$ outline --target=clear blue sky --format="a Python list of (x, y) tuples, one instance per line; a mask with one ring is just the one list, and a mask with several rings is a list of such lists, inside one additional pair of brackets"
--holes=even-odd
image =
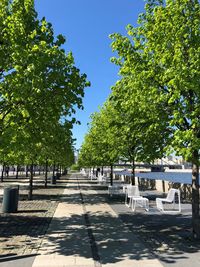
[(98, 107), (104, 103), (110, 93), (110, 87), (115, 84), (119, 77), (117, 76), (118, 69), (114, 64), (110, 63), (110, 58), (114, 56), (110, 47), (111, 41), (108, 36), (109, 34), (117, 32), (122, 34), (126, 34), (125, 26), (128, 24), (136, 25), (138, 16), (144, 9), (145, 0), (35, 0), (35, 7), (39, 17), (46, 17), (47, 21), (52, 23), (56, 35), (63, 34), (67, 40), (65, 47), (66, 52), (71, 51), (75, 58), (75, 65), (80, 69), (81, 73), (86, 73), (91, 84), (91, 87), (85, 89), (85, 96), (83, 100), (84, 111), (77, 111), (77, 119), (81, 121), (81, 125), (76, 125), (73, 130), (74, 138), (76, 138), (76, 148), (80, 147), (88, 127), (87, 125), (90, 120), (90, 116), (94, 111), (98, 111)]

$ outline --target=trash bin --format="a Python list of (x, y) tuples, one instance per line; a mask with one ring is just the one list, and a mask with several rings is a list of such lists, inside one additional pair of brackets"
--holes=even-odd
[(18, 206), (19, 188), (19, 186), (8, 186), (4, 188), (3, 201), (2, 208), (2, 212), (5, 213), (10, 213), (17, 212)]
[(52, 176), (51, 179), (51, 184), (56, 184), (56, 176)]

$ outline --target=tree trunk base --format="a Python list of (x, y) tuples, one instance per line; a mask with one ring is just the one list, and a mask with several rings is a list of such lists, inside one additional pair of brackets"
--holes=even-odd
[(32, 200), (33, 198), (32, 190), (31, 189), (28, 193), (28, 200)]
[(134, 185), (135, 185), (135, 177), (132, 177), (131, 180), (131, 184)]
[(196, 219), (193, 221), (193, 238), (197, 240), (200, 240), (200, 218)]

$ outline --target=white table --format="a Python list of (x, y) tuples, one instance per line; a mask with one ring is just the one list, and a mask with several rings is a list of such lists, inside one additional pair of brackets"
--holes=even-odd
[(133, 211), (135, 211), (135, 209), (137, 205), (141, 207), (144, 207), (146, 211), (149, 211), (149, 202), (148, 198), (144, 197), (140, 196), (142, 197), (131, 197), (131, 201), (132, 205), (131, 206)]

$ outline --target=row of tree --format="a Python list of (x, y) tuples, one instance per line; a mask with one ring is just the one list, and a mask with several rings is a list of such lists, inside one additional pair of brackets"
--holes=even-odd
[[(34, 6), (34, 0), (1, 0), (0, 3), (0, 112), (0, 160), (2, 165), (9, 164), (14, 164), (18, 165), (27, 164), (32, 166), (37, 163), (42, 164), (56, 164), (67, 166), (73, 162), (73, 146), (72, 127), (76, 120), (74, 116), (76, 107), (82, 108), (82, 98), (84, 95), (84, 88), (89, 85), (85, 74), (81, 74), (79, 70), (75, 65), (73, 56), (71, 52), (66, 53), (63, 47), (65, 43), (65, 39), (62, 35), (54, 36), (54, 32), (51, 24), (47, 22), (45, 18), (38, 19)], [(32, 173), (30, 179), (30, 188), (32, 188)], [(30, 190), (30, 199), (32, 195), (32, 190)]]
[(128, 159), (132, 163), (134, 174), (134, 161), (153, 162), (154, 159), (162, 157), (164, 154), (173, 152), (192, 163), (192, 217), (194, 237), (200, 238), (199, 195), (199, 164), (200, 142), (200, 5), (198, 0), (148, 0), (145, 8), (145, 12), (139, 16), (137, 27), (127, 25), (127, 36), (116, 34), (111, 35), (113, 51), (117, 53), (117, 57), (112, 58), (112, 62), (118, 65), (120, 78), (112, 88), (112, 93), (99, 112), (93, 113), (90, 129), (86, 136), (80, 152), (79, 163), (86, 166), (107, 165), (112, 165), (121, 157)]

